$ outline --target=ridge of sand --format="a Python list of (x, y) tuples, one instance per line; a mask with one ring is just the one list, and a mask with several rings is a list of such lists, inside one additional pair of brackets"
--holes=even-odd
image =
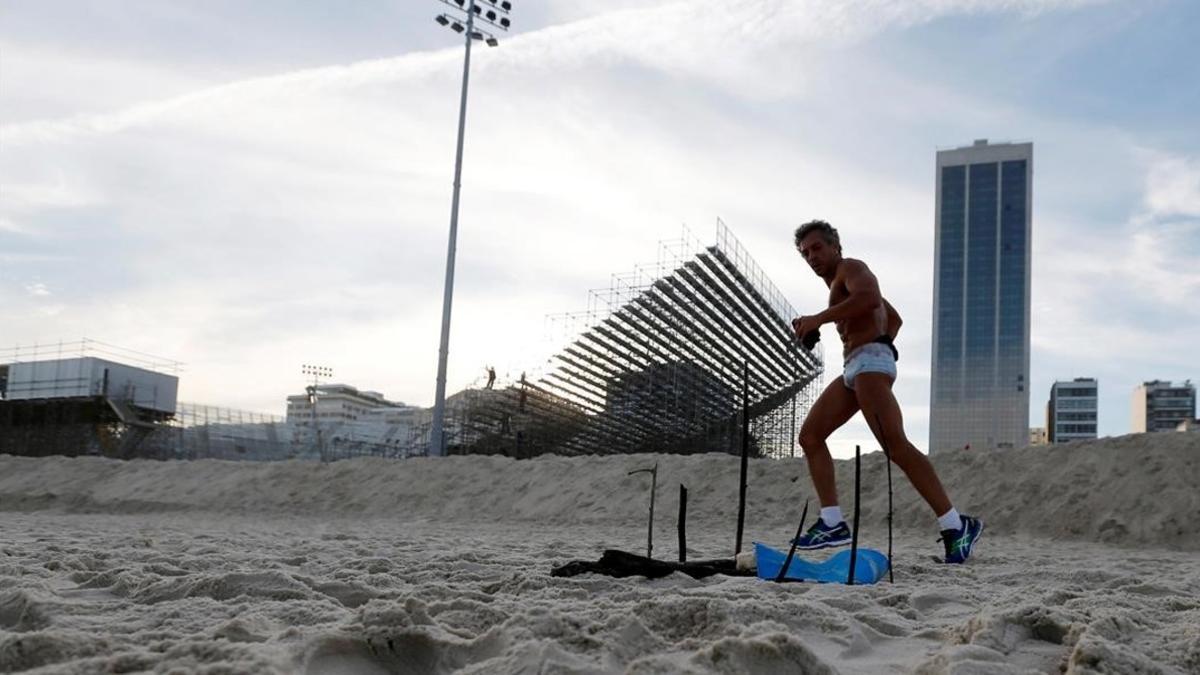
[[(735, 517), (739, 462), (733, 455), (700, 455), (627, 455), (572, 457), (548, 456), (527, 460), (480, 456), (404, 460), (358, 459), (323, 465), (311, 462), (121, 461), (88, 457), (26, 458), (0, 455), (0, 511), (51, 511), (117, 513), (207, 511), (240, 514), (282, 513), (339, 516), (374, 516), (466, 522), (525, 521), (562, 525), (591, 523), (615, 525), (645, 522), (650, 476), (626, 474), (659, 463), (656, 528), (674, 527), (679, 483), (689, 487), (689, 522), (728, 521)], [(1061, 445), (1008, 450), (940, 452), (932, 458), (959, 511), (983, 516), (991, 533), (1075, 539), (1121, 545), (1200, 550), (1200, 434), (1141, 434)], [(746, 521), (764, 527), (786, 526), (797, 518), (803, 500), (813, 495), (803, 458), (751, 461)], [(883, 527), (887, 503), (884, 457), (877, 452), (863, 456), (863, 527)], [(893, 467), (897, 527), (931, 530), (931, 515), (899, 470)], [(853, 461), (841, 460), (837, 465), (841, 503), (852, 505)]]

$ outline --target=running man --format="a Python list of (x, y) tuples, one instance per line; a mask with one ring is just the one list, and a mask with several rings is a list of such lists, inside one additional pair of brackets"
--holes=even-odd
[(899, 466), (936, 515), (945, 548), (945, 563), (963, 563), (968, 559), (984, 525), (976, 518), (960, 515), (952, 505), (930, 461), (905, 437), (901, 410), (892, 392), (898, 354), (893, 344), (902, 322), (896, 310), (882, 297), (877, 280), (863, 261), (843, 257), (838, 231), (825, 221), (813, 220), (795, 230), (795, 245), (801, 256), (830, 289), (829, 307), (817, 315), (798, 317), (792, 324), (798, 338), (814, 343), (822, 324), (834, 323), (843, 342), (844, 374), (825, 389), (802, 424), (799, 438), (822, 509), (818, 521), (797, 540), (797, 549), (812, 550), (849, 544), (852, 536), (838, 505), (834, 466), (825, 440), (860, 410), (892, 462)]

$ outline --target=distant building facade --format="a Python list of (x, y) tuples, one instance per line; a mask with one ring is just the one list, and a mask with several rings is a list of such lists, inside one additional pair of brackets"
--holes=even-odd
[(1032, 143), (990, 144), (984, 139), (971, 146), (936, 153), (935, 253), (930, 426), (930, 452), (963, 447), (1022, 447), (1028, 440), (1029, 409), (1032, 164)]
[(1154, 380), (1139, 385), (1134, 392), (1132, 402), (1132, 429), (1134, 433), (1173, 431), (1183, 422), (1194, 420), (1196, 415), (1196, 388), (1189, 380), (1181, 384), (1174, 384), (1170, 382)]
[[(325, 384), (316, 386), (316, 405), (315, 416), (317, 423), (322, 425), (339, 423), (352, 422), (381, 409), (406, 408), (403, 403), (388, 401), (382, 394), (372, 391), (361, 391), (352, 386), (343, 384)], [(287, 406), (286, 419), (287, 423), (302, 426), (312, 425), (314, 417), (313, 404), (309, 393), (287, 396)]]
[(1047, 411), (1047, 439), (1049, 443), (1063, 443), (1076, 440), (1098, 438), (1098, 382), (1091, 378), (1077, 378), (1070, 381), (1059, 381), (1052, 384)]
[(1047, 427), (1030, 427), (1029, 444), (1031, 446), (1039, 446), (1048, 444)]

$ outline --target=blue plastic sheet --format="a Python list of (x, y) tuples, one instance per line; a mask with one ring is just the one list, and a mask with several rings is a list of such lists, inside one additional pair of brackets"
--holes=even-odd
[[(845, 548), (822, 562), (811, 562), (794, 555), (785, 577), (789, 580), (818, 582), (823, 583), (848, 583), (851, 551)], [(885, 554), (877, 550), (866, 548), (858, 548), (854, 579), (855, 584), (875, 584), (886, 575), (888, 568), (888, 560)], [(757, 575), (760, 579), (775, 580), (786, 559), (786, 552), (778, 551), (755, 541)]]

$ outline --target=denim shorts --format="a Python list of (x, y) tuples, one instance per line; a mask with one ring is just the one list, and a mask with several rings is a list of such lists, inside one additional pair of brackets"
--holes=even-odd
[(866, 372), (887, 374), (894, 382), (897, 375), (896, 362), (890, 347), (880, 343), (869, 343), (855, 349), (846, 357), (843, 378), (845, 386), (850, 389), (854, 390), (854, 380), (858, 374)]

